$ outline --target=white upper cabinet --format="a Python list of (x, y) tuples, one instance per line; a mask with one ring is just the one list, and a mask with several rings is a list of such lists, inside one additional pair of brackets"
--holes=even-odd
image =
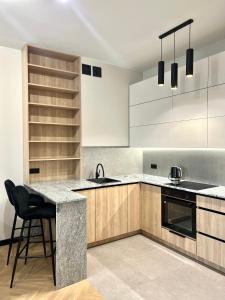
[(225, 117), (216, 117), (214, 118), (209, 118), (208, 121), (208, 147), (211, 148), (225, 148)]
[(169, 77), (169, 72), (165, 73), (165, 85), (160, 87), (159, 85), (158, 87), (158, 80), (157, 76), (152, 77), (134, 84), (130, 86), (130, 106), (135, 105), (141, 103), (172, 96), (172, 93), (169, 82), (170, 78)]
[(207, 118), (207, 89), (202, 89), (204, 90), (199, 90), (192, 92), (187, 93), (174, 96), (173, 97), (173, 109), (172, 120), (175, 121), (189, 120), (192, 119)]
[(134, 126), (147, 125), (151, 124), (167, 122), (171, 121), (172, 107), (172, 97), (168, 97), (170, 98), (166, 98), (141, 104), (130, 107), (130, 127)]
[(220, 85), (208, 88), (208, 116), (211, 117), (221, 116), (225, 116), (225, 84)]
[(178, 89), (173, 91), (174, 95), (186, 92), (194, 91), (200, 89), (205, 88), (207, 87), (208, 75), (208, 58), (205, 58), (194, 62), (194, 74), (192, 78), (187, 78), (186, 75), (186, 66), (183, 66), (178, 69)]
[(172, 147), (181, 148), (202, 148), (207, 147), (207, 119), (197, 119), (199, 120), (194, 120), (168, 123), (152, 125), (138, 127), (134, 127), (130, 129), (130, 145), (133, 147), (159, 147), (168, 148)]
[(225, 83), (225, 52), (222, 52), (220, 53), (209, 57), (209, 80), (208, 85), (211, 86), (217, 85), (220, 84)]

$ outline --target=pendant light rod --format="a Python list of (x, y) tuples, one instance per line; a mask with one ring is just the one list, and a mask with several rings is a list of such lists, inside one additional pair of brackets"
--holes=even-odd
[(189, 25), (195, 21), (192, 19), (190, 19), (186, 21), (175, 27), (168, 31), (164, 33), (159, 36), (159, 39), (162, 39), (172, 34), (185, 27)]

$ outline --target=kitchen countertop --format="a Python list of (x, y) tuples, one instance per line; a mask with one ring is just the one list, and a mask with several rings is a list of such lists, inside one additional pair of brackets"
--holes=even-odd
[(162, 187), (168, 187), (176, 189), (181, 190), (192, 192), (196, 194), (206, 196), (213, 197), (225, 200), (225, 186), (220, 186), (201, 190), (195, 191), (197, 190), (188, 189), (177, 186), (168, 186), (167, 184), (169, 181), (167, 177), (156, 176), (152, 175), (144, 174), (130, 174), (132, 175), (116, 176), (108, 176), (113, 179), (120, 180), (120, 182), (101, 184), (94, 183), (86, 180), (67, 180), (46, 182), (42, 182), (28, 185), (32, 190), (41, 194), (50, 201), (54, 203), (63, 203), (77, 201), (81, 201), (87, 198), (79, 194), (79, 190), (90, 189), (111, 186), (115, 186), (124, 184), (128, 184), (141, 182), (143, 183), (150, 184)]

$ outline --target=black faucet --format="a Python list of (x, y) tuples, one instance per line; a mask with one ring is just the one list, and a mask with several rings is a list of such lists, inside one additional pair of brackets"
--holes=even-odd
[(102, 177), (104, 178), (105, 177), (104, 168), (102, 164), (100, 163), (98, 163), (96, 167), (96, 170), (95, 175), (96, 179), (100, 177), (100, 171), (98, 169), (100, 166), (102, 170)]

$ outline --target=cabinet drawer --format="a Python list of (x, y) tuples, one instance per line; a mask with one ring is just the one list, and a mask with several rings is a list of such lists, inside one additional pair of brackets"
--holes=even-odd
[(224, 215), (217, 213), (211, 212), (204, 210), (201, 209), (197, 209), (197, 231), (207, 234), (213, 237), (215, 237), (221, 239), (225, 241), (225, 215)]
[(197, 206), (200, 207), (206, 208), (212, 210), (225, 213), (225, 201), (213, 198), (201, 196), (197, 196)]
[(196, 242), (193, 240), (186, 237), (182, 237), (175, 234), (166, 229), (162, 228), (162, 239), (172, 245), (182, 249), (183, 250), (193, 254), (196, 255)]
[(202, 258), (206, 260), (224, 268), (225, 268), (225, 243), (203, 235), (199, 234), (197, 234), (197, 255)]

